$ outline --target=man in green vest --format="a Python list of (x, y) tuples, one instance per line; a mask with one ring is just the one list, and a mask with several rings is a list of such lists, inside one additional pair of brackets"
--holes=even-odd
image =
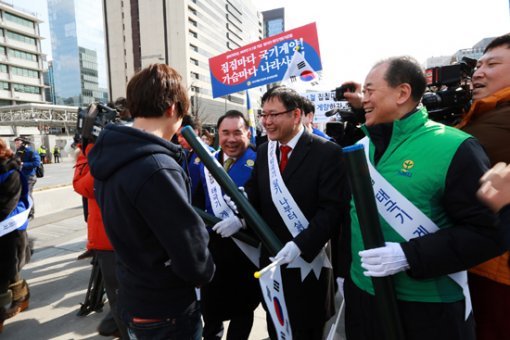
[(385, 247), (366, 249), (363, 243), (358, 217), (363, 211), (351, 203), (351, 232), (352, 260), (349, 278), (345, 281), (346, 321), (347, 339), (380, 339), (384, 328), (377, 314), (371, 277), (383, 277), (392, 275), (405, 339), (476, 339), (465, 270), (500, 254), (502, 250), (498, 242), (498, 228), (493, 214), (476, 199), (480, 178), (489, 166), (488, 158), (477, 140), (463, 132), (429, 120), (427, 110), (419, 104), (426, 88), (426, 80), (422, 69), (417, 61), (410, 57), (393, 57), (377, 63), (368, 74), (361, 94), (361, 86), (356, 83), (357, 93), (345, 94), (354, 107), (362, 106), (365, 112), (366, 124), (362, 127), (367, 137), (362, 141), (368, 149), (367, 153), (382, 232), (385, 242)]

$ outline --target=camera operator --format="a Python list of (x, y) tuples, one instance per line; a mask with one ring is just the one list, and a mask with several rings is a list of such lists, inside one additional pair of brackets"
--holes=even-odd
[[(506, 34), (495, 39), (487, 46), (482, 57), (478, 60), (477, 68), (472, 77), (473, 97), (473, 102), (470, 109), (461, 122), (458, 127), (477, 138), (485, 149), (492, 165), (501, 162), (510, 163), (510, 109), (510, 34)], [(484, 263), (470, 270), (469, 278), (477, 327), (477, 339), (499, 339), (506, 338), (510, 332), (510, 325), (507, 321), (507, 316), (510, 312), (510, 268), (509, 263), (510, 253), (506, 252), (501, 256)]]
[(364, 115), (365, 113), (361, 104), (361, 85), (354, 82), (345, 82), (339, 87), (335, 89), (335, 101), (343, 101), (348, 103), (347, 108), (345, 109), (336, 109), (326, 112), (326, 117), (332, 117), (326, 125), (326, 134), (330, 136), (341, 146), (348, 146), (354, 144), (365, 136), (360, 126), (365, 122)]
[[(98, 333), (103, 336), (118, 336), (122, 339), (128, 339), (128, 335), (127, 330), (118, 313), (117, 308), (117, 291), (119, 286), (115, 273), (115, 253), (111, 244), (106, 234), (100, 209), (94, 195), (94, 179), (90, 172), (88, 161), (88, 155), (94, 145), (96, 138), (88, 131), (80, 131), (88, 136), (83, 144), (77, 144), (81, 151), (76, 159), (75, 170), (73, 180), (73, 189), (86, 200), (87, 242), (86, 248), (88, 254), (94, 254), (102, 274), (104, 286), (110, 307), (110, 311), (106, 314), (100, 322), (97, 328)], [(92, 106), (87, 107), (87, 112), (94, 114), (90, 109), (103, 110), (107, 107)], [(86, 256), (82, 254), (78, 259), (82, 259)]]
[[(458, 130), (430, 120), (426, 109), (420, 103), (426, 87), (426, 80), (422, 68), (414, 58), (403, 56), (386, 59), (375, 64), (366, 77), (362, 100), (366, 121), (363, 127), (367, 137), (362, 143), (368, 147), (368, 161), (382, 177), (374, 176), (378, 189), (376, 193), (381, 229), (386, 245), (381, 247), (365, 250), (358, 217), (361, 208), (351, 204), (351, 235), (352, 259), (350, 277), (345, 283), (346, 323), (347, 338), (372, 339), (379, 338), (384, 328), (378, 316), (374, 290), (371, 278), (392, 276), (405, 339), (466, 340), (475, 339), (474, 321), (470, 309), (466, 270), (501, 253), (498, 228), (493, 213), (479, 202), (476, 196), (479, 179), (488, 168), (488, 159), (479, 143), (469, 135)], [(399, 212), (386, 214), (389, 205), (399, 208)], [(360, 86), (351, 100), (360, 102)]]

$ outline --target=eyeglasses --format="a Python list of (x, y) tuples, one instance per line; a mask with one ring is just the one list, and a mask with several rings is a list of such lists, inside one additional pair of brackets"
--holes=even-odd
[(297, 108), (293, 108), (285, 111), (272, 113), (263, 113), (258, 115), (259, 119), (266, 119), (270, 118), (274, 119), (281, 115), (288, 113), (295, 110)]

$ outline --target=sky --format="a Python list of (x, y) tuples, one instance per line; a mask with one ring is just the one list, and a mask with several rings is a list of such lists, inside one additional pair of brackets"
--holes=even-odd
[[(357, 81), (362, 83), (371, 66), (382, 58), (399, 55), (410, 55), (416, 58), (420, 63), (424, 63), (428, 57), (454, 54), (457, 50), (471, 47), (485, 37), (494, 37), (510, 32), (510, 0), (350, 0), (251, 0), (257, 9), (261, 11), (281, 7), (285, 7), (286, 30), (291, 29), (315, 22), (317, 25), (323, 71), (322, 87), (333, 89), (345, 81)], [(42, 43), (43, 51), (51, 60), (51, 49), (47, 16), (46, 0), (3, 0), (7, 2), (36, 13), (46, 23), (40, 26), (42, 36), (48, 37)]]
[(423, 64), (428, 57), (454, 54), (457, 50), (471, 47), (485, 37), (494, 37), (510, 32), (510, 5), (509, 0), (367, 0), (336, 1), (315, 0), (252, 0), (260, 11), (281, 7), (285, 8), (286, 30), (316, 22), (317, 26), (323, 72), (322, 84), (332, 89), (344, 82), (352, 80), (363, 83), (365, 76), (376, 61), (387, 57), (401, 55), (411, 55)]

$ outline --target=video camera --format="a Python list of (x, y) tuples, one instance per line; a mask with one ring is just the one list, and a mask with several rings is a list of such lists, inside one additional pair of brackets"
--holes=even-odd
[(427, 108), (430, 119), (440, 122), (446, 125), (455, 125), (460, 121), (461, 117), (469, 107), (472, 96), (472, 92), (470, 88), (470, 80), (476, 66), (477, 60), (466, 57), (463, 57), (461, 61), (457, 64), (431, 68), (427, 69), (425, 72), (428, 90), (424, 95), (422, 99), (422, 104)]
[(77, 133), (76, 140), (81, 140), (84, 145), (90, 142), (95, 142), (100, 133), (106, 125), (116, 121), (117, 115), (117, 110), (113, 109), (102, 103), (93, 103), (85, 108), (80, 108), (78, 112), (77, 123), (76, 129)]
[(338, 87), (334, 90), (335, 95), (334, 99), (337, 103), (339, 107), (325, 112), (325, 116), (331, 118), (331, 122), (326, 123), (325, 133), (336, 140), (339, 145), (346, 146), (351, 145), (364, 136), (359, 127), (364, 121), (364, 115), (357, 113), (346, 100), (344, 96), (345, 92), (355, 92), (356, 88), (354, 84), (346, 84)]

